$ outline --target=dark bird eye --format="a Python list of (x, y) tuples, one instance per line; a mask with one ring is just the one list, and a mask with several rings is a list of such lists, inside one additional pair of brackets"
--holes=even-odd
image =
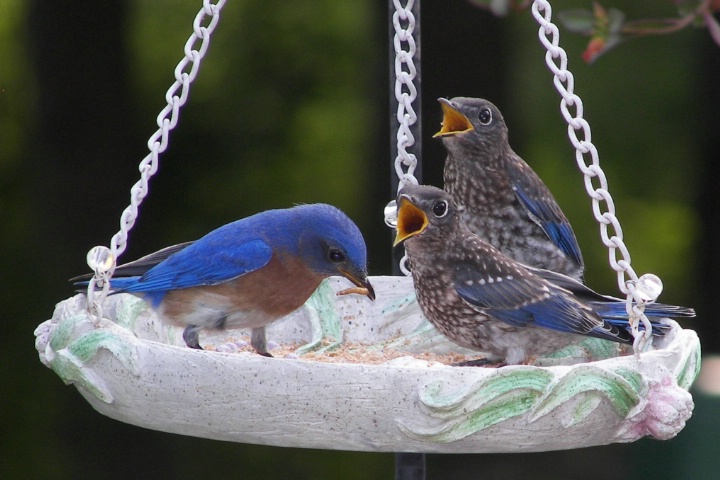
[(336, 263), (340, 263), (344, 261), (345, 261), (345, 255), (340, 250), (335, 248), (331, 248), (329, 251), (329, 258), (332, 262)]
[(488, 125), (492, 120), (492, 115), (491, 111), (487, 108), (483, 108), (479, 113), (478, 117), (480, 122), (484, 125)]
[(446, 201), (439, 201), (433, 205), (433, 212), (436, 217), (440, 218), (446, 215), (447, 211), (448, 205)]

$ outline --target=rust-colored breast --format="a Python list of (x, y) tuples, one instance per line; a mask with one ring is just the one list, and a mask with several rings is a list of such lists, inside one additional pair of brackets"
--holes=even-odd
[[(162, 304), (162, 314), (169, 320), (183, 324), (205, 325), (219, 318), (231, 316), (245, 312), (263, 318), (259, 323), (265, 323), (286, 315), (300, 307), (316, 289), (324, 277), (307, 268), (304, 263), (294, 257), (283, 255), (274, 255), (269, 263), (261, 269), (217, 285), (196, 287), (172, 291), (167, 294)], [(248, 319), (248, 324), (256, 324), (254, 320)]]

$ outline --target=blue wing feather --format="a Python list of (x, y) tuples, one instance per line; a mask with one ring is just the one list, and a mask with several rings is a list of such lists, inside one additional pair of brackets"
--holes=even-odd
[(141, 292), (162, 291), (186, 288), (205, 285), (213, 285), (227, 281), (261, 268), (269, 262), (272, 256), (272, 248), (261, 240), (253, 240), (231, 249), (220, 249), (216, 248), (215, 242), (205, 242), (199, 241), (171, 256), (147, 272), (130, 285), (122, 289), (127, 292)]
[(599, 318), (592, 315), (588, 317), (589, 310), (583, 309), (581, 305), (561, 295), (552, 295), (547, 299), (544, 291), (537, 289), (535, 285), (526, 284), (522, 281), (515, 280), (491, 284), (469, 286), (464, 283), (455, 284), (455, 288), (461, 298), (470, 304), (481, 309), (485, 313), (516, 327), (525, 327), (532, 324), (570, 333), (585, 333), (601, 322)]
[[(136, 293), (156, 292), (218, 284), (238, 277), (261, 268), (269, 262), (273, 254), (273, 248), (270, 243), (285, 249), (288, 210), (271, 210), (227, 224), (209, 233), (195, 242), (189, 242), (186, 246), (173, 253), (140, 276), (129, 282), (123, 279), (113, 279), (111, 283), (114, 289), (119, 287), (121, 291)], [(141, 259), (151, 259), (169, 249), (165, 249)], [(147, 260), (145, 264), (153, 264)]]
[[(562, 274), (532, 267), (526, 267), (530, 272), (543, 278), (553, 284), (569, 291), (582, 301), (590, 304), (601, 317), (607, 320), (615, 319), (627, 322), (628, 315), (626, 310), (625, 299), (600, 294), (574, 279)], [(645, 313), (649, 318), (678, 317), (683, 317), (687, 318), (695, 316), (695, 311), (691, 308), (660, 303), (650, 303), (645, 306)]]
[[(571, 293), (550, 283), (529, 271), (521, 270), (505, 270), (502, 262), (486, 262), (485, 266), (492, 265), (495, 270), (491, 272), (481, 270), (477, 268), (456, 268), (454, 282), (455, 289), (462, 299), (482, 312), (513, 326), (522, 327), (533, 325), (564, 332), (589, 335), (618, 341), (617, 329), (606, 323), (600, 316), (574, 297)], [(488, 278), (493, 278), (494, 282), (489, 282)], [(582, 287), (587, 288), (576, 282), (568, 278)]]
[[(628, 332), (629, 323), (624, 300), (598, 294), (586, 286), (567, 276), (549, 271), (527, 267), (525, 275), (502, 276), (502, 281), (489, 283), (486, 278), (499, 276), (508, 272), (493, 271), (491, 276), (486, 272), (464, 268), (456, 269), (455, 288), (463, 300), (487, 314), (512, 326), (523, 327), (534, 325), (558, 331), (586, 335), (631, 344), (632, 338)], [(694, 317), (696, 312), (691, 308), (656, 303), (646, 304), (645, 313), (652, 320), (667, 317)], [(662, 336), (669, 327), (654, 322), (653, 334)], [(494, 263), (496, 269), (501, 263)]]
[(508, 172), (513, 189), (518, 199), (531, 217), (543, 230), (551, 241), (562, 251), (579, 265), (583, 265), (582, 254), (571, 226), (552, 196), (537, 175), (525, 163), (525, 168), (518, 162), (510, 162)]
[(582, 255), (572, 228), (567, 220), (562, 214), (558, 215), (558, 209), (556, 205), (530, 198), (522, 185), (515, 185), (515, 190), (517, 197), (533, 218), (545, 232), (550, 240), (561, 250), (579, 265), (583, 265)]

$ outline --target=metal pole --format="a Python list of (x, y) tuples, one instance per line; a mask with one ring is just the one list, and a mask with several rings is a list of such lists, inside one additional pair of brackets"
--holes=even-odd
[[(392, 198), (396, 197), (399, 181), (395, 168), (395, 160), (398, 154), (397, 139), (398, 130), (400, 126), (397, 120), (396, 115), (398, 105), (395, 92), (397, 78), (395, 68), (396, 54), (394, 45), (395, 29), (393, 25), (393, 16), (397, 10), (393, 0), (388, 0), (389, 8), (389, 22), (390, 34), (389, 38), (390, 104), (390, 109), (392, 116), (390, 124), (391, 164), (391, 194)], [(415, 139), (415, 144), (407, 148), (408, 153), (414, 154), (417, 160), (417, 164), (414, 175), (421, 184), (421, 155), (422, 147), (421, 111), (420, 38), (420, 0), (415, 0), (411, 10), (415, 18), (415, 26), (413, 34), (416, 46), (414, 61), (417, 74), (414, 81), (417, 91), (417, 96), (413, 104), (414, 109), (417, 115), (417, 121), (410, 127), (410, 131)], [(426, 455), (423, 453), (395, 452), (395, 480), (426, 480)], [(399, 265), (400, 260), (404, 255), (404, 248), (396, 247), (393, 251), (393, 275), (402, 275)]]
[(426, 480), (426, 453), (419, 453), (399, 452), (395, 454), (395, 480)]

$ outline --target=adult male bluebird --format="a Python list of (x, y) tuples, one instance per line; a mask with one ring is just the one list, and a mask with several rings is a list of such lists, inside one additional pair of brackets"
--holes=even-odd
[(156, 310), (162, 319), (184, 327), (183, 337), (188, 347), (201, 349), (197, 335), (204, 329), (251, 328), (251, 344), (257, 353), (269, 357), (266, 338), (266, 325), (290, 313), (303, 305), (324, 278), (335, 275), (343, 276), (362, 289), (372, 301), (376, 297), (367, 276), (367, 253), (363, 237), (357, 226), (339, 209), (325, 204), (309, 204), (286, 209), (269, 210), (220, 227), (196, 241), (169, 247), (117, 268), (111, 281), (112, 293), (132, 293), (144, 299)]
[[(416, 294), (423, 313), (438, 330), (459, 345), (486, 353), (489, 361), (510, 364), (529, 363), (534, 357), (549, 353), (580, 340), (581, 336), (590, 336), (625, 344), (632, 344), (625, 301), (599, 294), (566, 275), (526, 266), (508, 257), (470, 231), (464, 221), (464, 207), (457, 205), (447, 192), (433, 187), (408, 185), (400, 191), (396, 243), (404, 242), (411, 266)], [(660, 318), (672, 316), (689, 317), (695, 314), (690, 308), (651, 303), (645, 307), (645, 313), (653, 324), (653, 334), (662, 335), (667, 326), (657, 322)]]
[(581, 281), (584, 267), (581, 251), (571, 226), (550, 191), (529, 165), (513, 151), (508, 142), (508, 130), (501, 112), (490, 102), (483, 99), (457, 97), (450, 100), (439, 98), (444, 113), (441, 130), (433, 136), (441, 138), (448, 153), (444, 168), (444, 189), (452, 195), (457, 203), (465, 206), (465, 221), (470, 229), (506, 255), (527, 265), (563, 273)]

